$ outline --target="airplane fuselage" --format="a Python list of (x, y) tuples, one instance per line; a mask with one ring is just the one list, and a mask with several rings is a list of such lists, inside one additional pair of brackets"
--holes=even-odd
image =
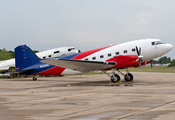
[[(138, 40), (124, 43), (116, 45), (109, 46), (105, 48), (87, 56), (84, 56), (80, 59), (83, 60), (88, 60), (86, 59), (93, 61), (107, 61), (112, 58), (121, 55), (137, 55), (136, 48), (136, 46), (142, 50), (143, 61), (146, 61), (151, 60), (155, 58), (160, 57), (168, 52), (172, 46), (173, 45), (168, 44), (164, 44), (158, 39), (144, 39), (142, 40)], [(85, 54), (91, 51), (87, 51)], [(156, 44), (157, 42), (160, 44)], [(154, 42), (155, 44), (153, 44)], [(80, 53), (82, 54), (84, 53)], [(74, 57), (73, 59), (75, 59)]]
[[(63, 56), (77, 53), (80, 51), (78, 50), (73, 47), (59, 47), (61, 48), (57, 48), (44, 51), (37, 53), (35, 54), (41, 59), (50, 58)], [(11, 69), (9, 68), (15, 68), (15, 59), (16, 58), (12, 59), (0, 61), (0, 71), (7, 71)]]
[[(138, 51), (137, 48), (140, 51), (142, 59), (141, 65), (144, 65), (150, 63), (150, 60), (161, 56), (165, 54), (170, 51), (173, 47), (171, 44), (167, 44), (163, 43), (158, 39), (141, 39), (143, 40), (138, 40), (124, 43), (115, 45), (108, 46), (103, 48), (96, 49), (83, 52), (57, 58), (56, 59), (78, 60), (87, 61), (94, 61), (111, 62), (115, 62), (116, 64), (115, 66), (107, 68), (100, 70), (106, 70), (114, 68), (117, 69), (122, 69), (130, 67), (138, 67), (139, 65)], [(29, 72), (25, 74), (44, 75), (55, 75), (74, 74), (81, 73), (81, 71), (73, 70), (62, 67), (52, 65), (41, 62), (27, 68), (25, 70), (34, 68), (37, 70), (30, 72)]]

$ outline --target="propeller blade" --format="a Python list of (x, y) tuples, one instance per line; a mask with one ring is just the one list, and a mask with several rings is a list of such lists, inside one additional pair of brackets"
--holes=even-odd
[(138, 47), (136, 45), (136, 50), (139, 57), (141, 54), (141, 46), (138, 50)]
[(138, 56), (140, 56), (139, 51), (137, 46), (136, 45), (136, 49)]
[(138, 47), (136, 45), (136, 50), (138, 55), (138, 59), (139, 65), (140, 71), (141, 69), (141, 64), (143, 56), (141, 56), (141, 46), (138, 50)]
[(139, 57), (141, 54), (141, 46), (139, 49)]
[(153, 69), (153, 60), (150, 60), (151, 64), (150, 62), (151, 66), (151, 69)]
[(139, 67), (141, 71), (141, 61), (139, 59)]

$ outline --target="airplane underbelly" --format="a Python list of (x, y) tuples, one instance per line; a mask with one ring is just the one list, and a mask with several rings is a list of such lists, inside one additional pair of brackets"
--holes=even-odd
[(61, 74), (62, 75), (75, 74), (80, 74), (81, 72), (69, 69), (65, 69)]

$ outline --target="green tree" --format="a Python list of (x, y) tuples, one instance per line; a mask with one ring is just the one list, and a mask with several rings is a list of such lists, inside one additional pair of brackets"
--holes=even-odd
[(13, 57), (12, 53), (8, 52), (5, 48), (1, 50), (0, 53), (0, 60), (5, 60), (13, 58)]
[(40, 51), (34, 50), (33, 51), (34, 53), (38, 53)]
[(159, 61), (153, 60), (153, 64), (159, 64)]
[(165, 55), (164, 57), (162, 57), (158, 60), (160, 64), (164, 64), (171, 63), (171, 61), (170, 56), (168, 59)]
[(14, 57), (15, 59), (15, 52), (13, 51), (9, 51), (13, 59)]
[(175, 65), (175, 60), (172, 60), (171, 64), (167, 66), (170, 67), (174, 67)]
[(170, 56), (167, 60), (168, 63), (171, 63), (171, 59)]
[[(15, 52), (10, 50), (11, 51), (7, 51), (4, 47), (4, 49), (0, 49), (0, 61), (3, 60), (5, 60), (15, 58)], [(36, 53), (40, 51), (35, 50), (32, 52)]]

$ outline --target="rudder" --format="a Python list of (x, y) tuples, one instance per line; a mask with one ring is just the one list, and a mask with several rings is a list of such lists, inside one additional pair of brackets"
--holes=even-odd
[(21, 45), (15, 48), (15, 58), (16, 70), (18, 71), (26, 68), (37, 63), (39, 63), (40, 59), (36, 55), (28, 46), (24, 45)]

